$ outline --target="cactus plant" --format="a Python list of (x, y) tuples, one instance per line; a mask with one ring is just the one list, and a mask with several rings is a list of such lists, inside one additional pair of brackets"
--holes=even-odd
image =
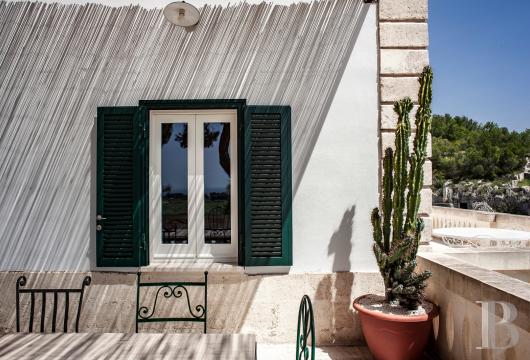
[(383, 160), (383, 173), (381, 211), (378, 207), (373, 209), (371, 218), (374, 238), (373, 250), (385, 285), (385, 297), (387, 302), (396, 302), (409, 309), (416, 309), (421, 302), (423, 291), (426, 285), (425, 281), (430, 277), (431, 273), (427, 271), (416, 273), (416, 257), (424, 224), (422, 219), (417, 216), (420, 203), (420, 192), (423, 185), (423, 168), (427, 155), (426, 149), (431, 123), (432, 80), (433, 76), (431, 67), (426, 66), (418, 79), (420, 86), (418, 97), (419, 106), (415, 118), (416, 133), (413, 144), (413, 152), (409, 155), (409, 140), (411, 133), (409, 115), (414, 105), (409, 97), (395, 102), (394, 110), (398, 116), (398, 120), (395, 139), (395, 151), (391, 148), (386, 148)]

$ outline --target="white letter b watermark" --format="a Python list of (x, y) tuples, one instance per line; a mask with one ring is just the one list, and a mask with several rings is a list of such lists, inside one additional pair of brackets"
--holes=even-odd
[[(507, 302), (497, 301), (476, 301), (476, 303), (480, 303), (482, 307), (482, 346), (476, 349), (505, 349), (510, 348), (516, 345), (519, 339), (519, 334), (516, 327), (512, 322), (517, 318), (517, 308), (512, 304)], [(496, 326), (504, 326), (509, 334), (509, 341), (507, 345), (503, 346), (497, 346), (496, 341)], [(502, 307), (502, 318), (497, 324), (495, 321), (495, 305), (498, 304)]]

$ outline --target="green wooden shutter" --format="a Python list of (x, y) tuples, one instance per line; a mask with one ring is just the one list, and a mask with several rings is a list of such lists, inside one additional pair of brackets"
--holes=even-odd
[(96, 231), (97, 237), (97, 266), (116, 267), (132, 267), (148, 265), (147, 176), (147, 110), (142, 107), (99, 107), (97, 118), (97, 214), (96, 223), (98, 227)]
[(245, 111), (244, 126), (244, 195), (245, 225), (244, 240), (245, 266), (283, 266), (292, 265), (292, 196), (291, 173), (291, 111), (289, 106), (248, 106)]

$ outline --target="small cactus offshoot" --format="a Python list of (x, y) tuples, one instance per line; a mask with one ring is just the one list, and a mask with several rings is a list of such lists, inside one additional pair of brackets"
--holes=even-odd
[(416, 133), (413, 144), (412, 154), (409, 154), (409, 141), (411, 130), (409, 116), (414, 104), (409, 97), (396, 102), (394, 108), (398, 118), (395, 141), (395, 149), (386, 148), (383, 160), (382, 199), (380, 208), (374, 208), (371, 217), (374, 241), (373, 249), (385, 286), (385, 297), (388, 302), (396, 302), (409, 309), (416, 309), (421, 303), (427, 279), (432, 275), (429, 271), (416, 273), (416, 257), (424, 222), (418, 215), (424, 175), (423, 168), (427, 155), (427, 143), (431, 125), (432, 80), (433, 76), (432, 69), (427, 65), (419, 78), (420, 87), (418, 97), (419, 106), (416, 114), (415, 123)]

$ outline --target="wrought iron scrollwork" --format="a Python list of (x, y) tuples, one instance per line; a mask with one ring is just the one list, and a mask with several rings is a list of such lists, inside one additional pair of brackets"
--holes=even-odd
[(17, 287), (24, 286), (26, 285), (27, 280), (25, 276), (20, 276), (17, 280)]
[(443, 236), (442, 239), (443, 243), (444, 243), (450, 247), (478, 247), (477, 243), (465, 238), (461, 238), (448, 236)]
[(158, 299), (160, 293), (163, 289), (162, 295), (166, 298), (181, 298), (185, 293), (188, 308), (190, 315), (194, 318), (198, 319), (203, 318), (205, 313), (205, 309), (203, 305), (199, 305), (195, 306), (195, 312), (193, 311), (188, 291), (186, 287), (182, 285), (171, 286), (169, 285), (164, 285), (159, 287), (156, 293), (154, 301), (152, 307), (152, 309), (149, 313), (149, 309), (147, 306), (143, 306), (139, 307), (138, 312), (138, 317), (142, 319), (148, 319), (152, 318), (155, 312)]
[[(161, 322), (176, 321), (183, 322), (187, 321), (196, 322), (202, 322), (205, 334), (207, 330), (207, 278), (208, 272), (204, 271), (204, 282), (141, 282), (141, 273), (137, 273), (137, 296), (136, 319), (136, 332), (138, 332), (138, 327), (139, 323), (152, 322)], [(185, 297), (188, 310), (190, 316), (184, 317), (158, 317), (155, 315), (160, 294), (167, 299), (172, 298), (179, 299)], [(154, 299), (151, 306), (140, 305), (140, 288), (144, 287), (158, 287)], [(204, 303), (192, 307), (190, 296), (188, 290), (189, 287), (200, 287), (204, 288)]]
[(312, 306), (310, 298), (306, 295), (304, 295), (301, 301), (299, 309), (298, 318), (296, 352), (296, 360), (315, 360), (315, 341), (314, 318)]

